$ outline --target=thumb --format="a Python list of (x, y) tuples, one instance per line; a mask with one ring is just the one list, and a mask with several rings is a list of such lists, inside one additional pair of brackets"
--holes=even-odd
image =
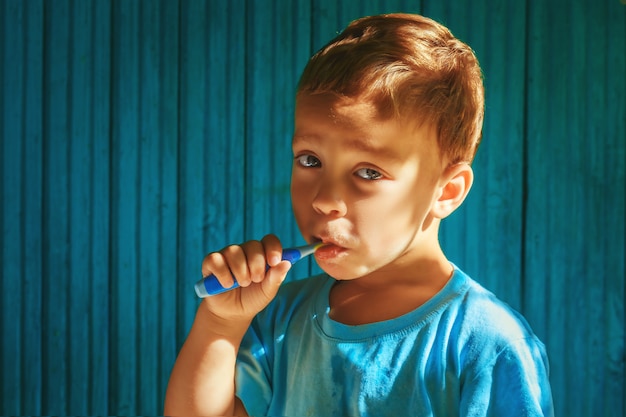
[(278, 291), (279, 288), (286, 276), (292, 265), (289, 261), (282, 261), (275, 266), (270, 268), (267, 272), (267, 276), (261, 283), (263, 291), (269, 299), (273, 299)]

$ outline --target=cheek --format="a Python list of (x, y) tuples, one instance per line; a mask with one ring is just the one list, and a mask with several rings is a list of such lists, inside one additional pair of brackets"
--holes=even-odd
[(299, 226), (301, 226), (302, 218), (306, 211), (305, 209), (309, 204), (309, 196), (307, 191), (307, 187), (297, 180), (292, 177), (291, 186), (290, 193), (291, 191), (291, 197), (292, 209), (297, 222)]
[(407, 228), (408, 224), (407, 212), (408, 206), (388, 198), (383, 199), (372, 199), (364, 200), (354, 204), (350, 220), (356, 225), (358, 235), (371, 246), (384, 245), (398, 237), (398, 232)]
[[(371, 244), (376, 246), (393, 245), (404, 236), (413, 236), (421, 227), (429, 212), (432, 195), (418, 194), (409, 190), (396, 190), (379, 197), (358, 202), (355, 206), (355, 223), (359, 225), (359, 234), (369, 240)], [(369, 237), (375, 239), (370, 241)]]

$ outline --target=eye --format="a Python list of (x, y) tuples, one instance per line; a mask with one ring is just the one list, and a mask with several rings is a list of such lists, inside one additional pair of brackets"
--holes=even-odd
[(361, 168), (355, 172), (356, 175), (361, 178), (367, 180), (377, 180), (382, 178), (383, 176), (381, 173), (373, 169), (369, 168)]
[(308, 154), (304, 154), (304, 155), (297, 156), (295, 159), (300, 166), (310, 168), (320, 167), (321, 165), (321, 161), (317, 158), (314, 156)]

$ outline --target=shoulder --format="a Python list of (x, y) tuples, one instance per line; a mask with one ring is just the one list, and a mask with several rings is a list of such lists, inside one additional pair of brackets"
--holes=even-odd
[(460, 358), (464, 358), (464, 363), (471, 366), (475, 372), (491, 368), (498, 363), (519, 363), (519, 366), (547, 367), (547, 358), (545, 346), (534, 333), (526, 319), (517, 311), (466, 275), (467, 289), (460, 298), (458, 310), (454, 319), (456, 331), (452, 332), (451, 341)]
[[(534, 333), (526, 319), (518, 312), (475, 281), (466, 276), (467, 284), (466, 290), (459, 299), (458, 308), (452, 327), (457, 329), (450, 336), (451, 353), (459, 367), (459, 374), (464, 383), (465, 404), (470, 408), (481, 409), (488, 406), (500, 411), (494, 415), (510, 415), (510, 410), (532, 410), (537, 406), (544, 411), (536, 410), (525, 415), (551, 415), (551, 395), (549, 381), (549, 366), (545, 346)], [(497, 391), (497, 398), (490, 396)]]
[(448, 316), (449, 348), (459, 359), (459, 367), (471, 366), (477, 372), (483, 367), (492, 365), (495, 358), (499, 360), (518, 360), (523, 361), (531, 355), (535, 360), (547, 364), (547, 358), (545, 346), (534, 333), (526, 319), (517, 311), (461, 271), (456, 268), (455, 273), (461, 276), (457, 279), (464, 281), (463, 291), (459, 292), (455, 300), (451, 303), (443, 314)]
[(517, 311), (481, 285), (459, 270), (458, 273), (464, 274), (467, 284), (466, 289), (459, 301), (458, 319), (462, 320), (462, 333), (468, 337), (472, 336), (486, 338), (495, 342), (504, 343), (535, 337), (533, 331), (525, 318)]
[(476, 283), (472, 283), (466, 295), (465, 315), (469, 324), (459, 335), (458, 355), (460, 366), (460, 376), (463, 382), (462, 399), (464, 415), (484, 415), (489, 409), (496, 415), (553, 416), (552, 398), (549, 377), (549, 364), (545, 346), (534, 333), (527, 321), (521, 314)]

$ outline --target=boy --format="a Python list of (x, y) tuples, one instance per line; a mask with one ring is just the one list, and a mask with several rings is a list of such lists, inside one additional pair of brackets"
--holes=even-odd
[(165, 414), (308, 416), (394, 415), (439, 416), (536, 416), (553, 414), (545, 350), (524, 319), (450, 263), (438, 245), (438, 223), (462, 204), (474, 179), (470, 165), (481, 136), (484, 103), (481, 71), (472, 50), (439, 24), (418, 15), (382, 15), (355, 20), (341, 34), (311, 58), (298, 84), (293, 142), (292, 201), (296, 221), (306, 241), (326, 243), (314, 256), (325, 274), (280, 286), (291, 264), (281, 260), (282, 243), (273, 235), (207, 255), (202, 266), (203, 275), (214, 273), (225, 288), (233, 285), (233, 274), (241, 287), (204, 300), (174, 367), (166, 395)]

